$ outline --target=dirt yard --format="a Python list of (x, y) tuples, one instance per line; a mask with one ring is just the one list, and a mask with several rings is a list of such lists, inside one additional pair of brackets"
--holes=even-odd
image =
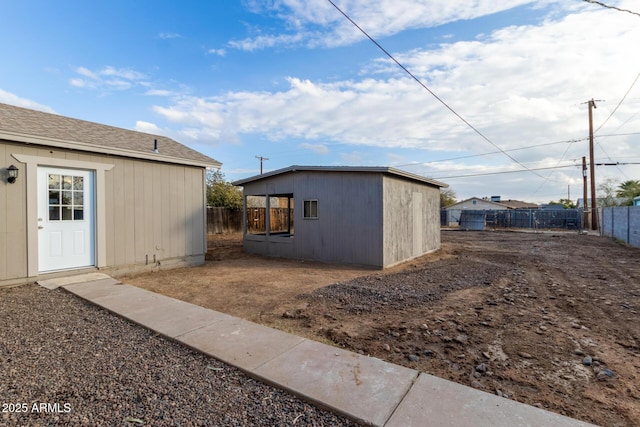
[(296, 261), (270, 259), (242, 254), (240, 235), (220, 236), (211, 241), (207, 264), (203, 267), (151, 273), (124, 279), (134, 285), (300, 335), (376, 357), (509, 398), (603, 426), (640, 426), (640, 250), (624, 246), (606, 238), (568, 233), (471, 232), (442, 231), (442, 250), (385, 271), (367, 270)]

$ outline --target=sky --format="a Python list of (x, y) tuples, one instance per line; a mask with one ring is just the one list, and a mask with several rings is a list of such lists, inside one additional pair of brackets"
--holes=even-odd
[(259, 174), (261, 155), (265, 172), (293, 165), (346, 166), (390, 166), (447, 183), (458, 199), (495, 196), (538, 203), (583, 197), (582, 156), (589, 158), (588, 100), (593, 99), (594, 163), (620, 164), (595, 167), (596, 183), (640, 179), (640, 13), (638, 0), (602, 0), (601, 4), (583, 0), (353, 0), (330, 0), (102, 1), (0, 0), (0, 102), (143, 132), (168, 136), (221, 162), (225, 178), (231, 181)]

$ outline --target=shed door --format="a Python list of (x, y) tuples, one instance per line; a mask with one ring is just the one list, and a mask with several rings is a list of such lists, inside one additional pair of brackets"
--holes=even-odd
[(94, 190), (94, 176), (93, 171), (42, 167), (38, 167), (38, 259), (39, 271), (42, 272), (95, 266)]

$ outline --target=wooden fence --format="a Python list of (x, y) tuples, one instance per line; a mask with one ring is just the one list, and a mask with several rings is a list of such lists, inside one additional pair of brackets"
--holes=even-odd
[[(243, 214), (241, 209), (233, 209), (221, 207), (207, 207), (207, 234), (213, 234), (234, 233), (243, 231), (242, 221), (243, 219)], [(293, 209), (290, 210), (290, 216), (291, 228), (288, 227), (288, 213), (286, 208), (270, 208), (270, 233), (293, 233)], [(266, 208), (249, 208), (247, 212), (247, 232), (250, 234), (260, 234), (266, 232), (265, 217), (266, 219)]]
[[(270, 233), (293, 233), (293, 209), (290, 210), (291, 227), (289, 230), (288, 223), (289, 216), (287, 208), (270, 208)], [(247, 208), (247, 234), (259, 234), (266, 233), (266, 208)]]
[(207, 207), (207, 234), (222, 234), (227, 233), (242, 232), (242, 222), (243, 214), (241, 209), (233, 209), (221, 207)]

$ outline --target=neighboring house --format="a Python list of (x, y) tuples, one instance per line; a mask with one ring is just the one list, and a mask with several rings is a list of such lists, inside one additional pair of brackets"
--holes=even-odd
[[(206, 231), (205, 182), (206, 168), (219, 168), (220, 163), (171, 139), (8, 105), (0, 103), (0, 263), (0, 286), (32, 282), (43, 278), (89, 271), (104, 270), (112, 275), (153, 268), (203, 264), (206, 251)], [(11, 166), (18, 168), (18, 178), (10, 178)]]
[(463, 210), (501, 210), (508, 209), (508, 206), (495, 202), (477, 197), (473, 197), (448, 206), (444, 210), (444, 215), (441, 223), (444, 226), (458, 226), (460, 221), (461, 214)]
[(475, 197), (464, 200), (448, 206), (444, 208), (446, 217), (443, 221), (443, 225), (450, 226), (455, 226), (459, 225), (460, 217), (463, 210), (496, 210), (519, 209), (537, 209), (539, 205), (515, 200), (501, 200), (501, 198), (497, 196), (493, 196), (491, 200)]
[(515, 200), (507, 199), (509, 200), (500, 200), (498, 203), (505, 206), (510, 209), (538, 209), (540, 206), (536, 204), (532, 203)]
[(633, 205), (636, 206), (640, 206), (640, 196), (638, 196), (633, 199)]
[(388, 167), (331, 167), (293, 166), (237, 181), (232, 184), (244, 187), (244, 250), (250, 253), (279, 257), (384, 268), (435, 250), (440, 249), (439, 205), (440, 189), (447, 184)]

